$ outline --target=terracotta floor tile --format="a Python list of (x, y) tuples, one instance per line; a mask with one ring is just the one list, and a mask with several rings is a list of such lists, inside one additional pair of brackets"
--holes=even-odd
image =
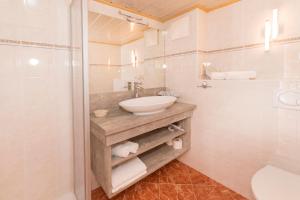
[(136, 188), (137, 198), (139, 200), (159, 200), (159, 188), (158, 184), (150, 183), (146, 183), (140, 182), (142, 183), (138, 183)]
[(174, 184), (159, 184), (159, 196), (160, 200), (178, 200), (177, 196), (177, 192), (176, 185)]
[(247, 200), (247, 199), (239, 194), (235, 193), (233, 195), (232, 193), (232, 198), (235, 200)]
[(227, 190), (220, 190), (216, 188), (212, 190), (209, 194), (207, 198), (207, 200), (233, 200), (232, 196), (231, 196), (229, 191)]
[[(247, 199), (220, 184), (201, 173), (190, 167), (176, 160), (175, 160), (133, 186), (124, 191), (111, 200), (247, 200)], [(92, 200), (108, 200), (104, 192), (100, 187), (92, 192)]]
[(92, 192), (92, 200), (106, 200), (107, 198), (104, 192), (101, 188), (99, 188), (93, 191)]
[(191, 184), (191, 181), (188, 168), (187, 166), (183, 164), (178, 161), (173, 161), (164, 167), (160, 170), (159, 179), (159, 183), (163, 183), (182, 184)]
[(184, 164), (176, 160), (174, 161), (173, 161), (168, 164), (161, 169), (162, 172), (164, 172), (172, 174), (178, 174), (183, 173), (187, 174), (189, 172), (189, 168)]
[(157, 171), (153, 173), (142, 180), (142, 182), (149, 183), (159, 183), (159, 177), (160, 171)]
[[(218, 183), (216, 189), (220, 191), (221, 195), (227, 197), (228, 199), (234, 199), (235, 196), (236, 198), (237, 193), (236, 193), (228, 188)], [(230, 198), (229, 197), (230, 195)]]
[(125, 200), (125, 196), (124, 193), (122, 193), (112, 198), (111, 200)]
[(177, 185), (178, 200), (196, 200), (196, 196), (194, 190), (193, 185), (189, 184), (191, 185)]
[(140, 200), (139, 194), (137, 192), (138, 189), (136, 188), (141, 188), (137, 185), (140, 183), (138, 183), (125, 190), (124, 200)]
[(203, 186), (202, 184), (200, 185), (193, 185), (194, 189), (195, 197), (196, 195), (197, 200), (207, 200), (210, 194), (215, 188), (214, 186)]
[(168, 175), (160, 175), (159, 178), (159, 183), (163, 183), (178, 184), (191, 184), (191, 183), (189, 175), (185, 174), (172, 174)]
[[(92, 200), (109, 200), (109, 199), (106, 195), (104, 191), (100, 188), (97, 189), (93, 191), (92, 192)], [(124, 192), (121, 193), (110, 200), (124, 200)]]

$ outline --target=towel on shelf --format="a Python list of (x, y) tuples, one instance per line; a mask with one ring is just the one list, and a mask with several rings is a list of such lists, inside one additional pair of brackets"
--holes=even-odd
[(256, 79), (257, 76), (256, 71), (219, 71), (215, 69), (210, 67), (211, 68), (206, 68), (206, 74), (209, 79), (214, 80), (246, 80), (251, 79), (249, 80)]
[(120, 144), (115, 145), (112, 149), (112, 155), (120, 157), (128, 157), (130, 153), (137, 153), (139, 146), (139, 144), (137, 143), (132, 142), (128, 141), (125, 142)]
[(119, 144), (115, 146), (112, 149), (112, 154), (113, 156), (124, 157), (128, 157), (130, 153), (128, 146), (121, 144)]
[(114, 193), (127, 186), (136, 180), (140, 178), (146, 174), (147, 172), (146, 170), (137, 175), (133, 178), (125, 182), (119, 186), (115, 188), (112, 188), (112, 193)]
[(232, 72), (227, 72), (226, 75), (226, 79), (229, 80), (243, 80), (252, 79), (256, 79), (256, 71), (230, 71)]
[(128, 145), (130, 153), (135, 153), (133, 154), (137, 153), (137, 152), (139, 148), (139, 144), (137, 143), (132, 142), (128, 141), (127, 143), (126, 141), (126, 145)]
[(112, 169), (112, 187), (114, 191), (117, 191), (118, 188), (124, 187), (132, 182), (143, 175), (140, 174), (142, 174), (144, 175), (147, 170), (147, 168), (145, 164), (138, 158), (134, 158)]

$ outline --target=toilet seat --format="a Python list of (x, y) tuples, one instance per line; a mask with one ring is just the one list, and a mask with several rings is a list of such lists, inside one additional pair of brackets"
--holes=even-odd
[(266, 166), (255, 174), (252, 179), (252, 184), (251, 182), (253, 192), (257, 200), (300, 200), (300, 176), (272, 166)]

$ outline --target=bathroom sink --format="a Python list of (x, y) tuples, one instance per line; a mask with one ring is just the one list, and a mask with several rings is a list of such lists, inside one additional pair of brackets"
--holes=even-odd
[(172, 96), (151, 96), (149, 97), (144, 97), (131, 99), (123, 101), (119, 103), (120, 106), (127, 111), (131, 112), (136, 115), (149, 115), (158, 113), (162, 112), (176, 102), (177, 98)]

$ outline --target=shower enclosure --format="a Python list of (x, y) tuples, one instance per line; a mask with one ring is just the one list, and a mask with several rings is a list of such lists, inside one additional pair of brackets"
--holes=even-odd
[(85, 20), (86, 0), (81, 0), (0, 0), (0, 9), (0, 120), (0, 199), (11, 200), (19, 199), (24, 200), (80, 200), (89, 199), (88, 177), (85, 173), (89, 165), (89, 141), (85, 134), (88, 130), (88, 123), (85, 123), (85, 111), (88, 110), (84, 93), (86, 89), (84, 81), (86, 74), (84, 66), (85, 58), (83, 41), (85, 33), (81, 30)]

